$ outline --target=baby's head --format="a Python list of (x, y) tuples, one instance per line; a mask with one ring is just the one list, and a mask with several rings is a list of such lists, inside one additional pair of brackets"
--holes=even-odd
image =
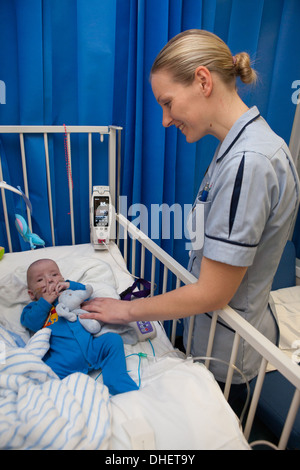
[(27, 277), (28, 293), (32, 301), (33, 300), (38, 300), (47, 290), (47, 286), (52, 283), (56, 284), (61, 281), (63, 281), (63, 278), (57, 265), (56, 262), (50, 259), (41, 259), (32, 263), (29, 267), (27, 271)]

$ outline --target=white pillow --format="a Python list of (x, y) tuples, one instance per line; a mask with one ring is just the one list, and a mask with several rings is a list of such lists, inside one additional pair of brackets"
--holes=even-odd
[[(3, 259), (0, 262), (0, 323), (4, 328), (17, 334), (26, 342), (29, 338), (29, 332), (20, 324), (20, 318), (23, 308), (31, 301), (27, 291), (26, 276), (27, 270), (30, 264), (37, 259), (46, 258), (52, 259), (56, 261), (64, 278), (85, 284), (91, 284), (94, 290), (93, 297), (97, 296), (119, 298), (117, 290), (118, 288), (118, 283), (114, 274), (115, 268), (113, 270), (108, 262), (104, 262), (101, 257), (109, 260), (109, 253), (95, 253), (90, 244), (85, 245), (81, 245), (54, 247), (43, 248), (24, 252), (12, 253), (5, 254)], [(130, 276), (128, 276), (129, 280), (127, 287), (130, 285)]]
[(271, 295), (276, 307), (276, 311), (278, 319), (280, 332), (280, 338), (279, 347), (290, 356), (293, 352), (294, 349), (293, 344), (295, 341), (300, 340), (300, 286), (294, 286), (294, 287), (279, 289), (271, 292)]

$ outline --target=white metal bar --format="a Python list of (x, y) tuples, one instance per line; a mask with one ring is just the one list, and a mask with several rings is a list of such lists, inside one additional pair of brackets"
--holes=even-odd
[[(0, 125), (0, 133), (32, 133), (32, 134), (36, 133), (40, 133), (44, 134), (45, 132), (49, 134), (50, 133), (65, 133), (65, 129), (63, 125), (59, 126), (34, 126), (36, 125), (31, 126), (11, 125), (13, 126), (7, 125)], [(88, 133), (88, 132), (104, 134), (110, 134), (110, 126), (74, 126), (70, 125), (72, 126), (68, 126), (68, 132), (73, 133)]]
[[(24, 192), (29, 200), (28, 182), (27, 176), (26, 161), (25, 151), (24, 138), (22, 131), (19, 135), (20, 141), (21, 156), (22, 162), (23, 177), (24, 183)], [(28, 220), (27, 221), (29, 229), (32, 231), (32, 226), (31, 215), (29, 207), (28, 206), (26, 207), (27, 211), (27, 216)]]
[(186, 352), (186, 357), (188, 357), (190, 355), (191, 351), (191, 347), (193, 335), (194, 324), (195, 320), (195, 316), (191, 316), (189, 321), (189, 325), (187, 341)]
[[(208, 343), (206, 353), (206, 357), (210, 357), (212, 356), (212, 352), (214, 339), (216, 328), (218, 316), (218, 312), (216, 311), (214, 312), (213, 312), (210, 330), (208, 341)], [(210, 364), (210, 360), (208, 358), (205, 362), (205, 366), (209, 369)]]
[(168, 270), (167, 266), (164, 265), (163, 280), (162, 293), (166, 293), (167, 289), (168, 272)]
[(74, 221), (74, 217), (73, 196), (73, 189), (72, 174), (72, 170), (71, 149), (71, 144), (69, 128), (68, 127), (67, 138), (67, 170), (68, 183), (69, 191), (70, 213), (71, 234), (72, 238), (72, 245), (75, 245), (75, 238)]
[[(5, 222), (7, 239), (8, 242), (9, 252), (12, 252), (12, 246), (10, 230), (8, 215), (6, 200), (5, 191), (2, 186), (1, 188), (1, 192), (3, 208)], [(1, 154), (0, 156), (0, 180), (3, 181), (3, 175), (1, 159)]]
[(90, 131), (88, 134), (88, 165), (89, 183), (89, 207), (90, 207), (92, 192), (93, 191), (92, 184), (92, 134)]
[(250, 434), (254, 419), (258, 403), (262, 388), (266, 372), (266, 368), (268, 363), (266, 359), (264, 358), (263, 357), (261, 364), (259, 372), (256, 381), (256, 383), (248, 414), (246, 423), (245, 425), (244, 434), (247, 440), (249, 439)]
[(141, 260), (140, 277), (143, 278), (144, 278), (145, 268), (145, 249), (144, 245), (141, 245)]
[(226, 400), (228, 400), (230, 389), (231, 387), (233, 374), (234, 370), (232, 366), (233, 365), (235, 365), (238, 352), (239, 343), (240, 339), (240, 335), (236, 333), (235, 333), (232, 350), (230, 359), (230, 363), (227, 375), (224, 392), (224, 396)]
[(128, 250), (128, 234), (127, 227), (125, 226), (123, 227), (124, 231), (124, 236), (123, 241), (124, 245), (123, 254), (124, 260), (127, 267)]
[(121, 188), (121, 129), (119, 129), (118, 132), (118, 139), (117, 166), (117, 185), (116, 204), (116, 212), (120, 211), (119, 210), (119, 200)]
[(46, 166), (47, 184), (48, 190), (49, 206), (50, 224), (51, 228), (52, 242), (53, 246), (55, 246), (55, 235), (54, 230), (53, 209), (52, 199), (51, 178), (50, 171), (49, 156), (48, 137), (47, 133), (44, 133), (44, 140), (45, 156)]
[(174, 319), (172, 322), (172, 327), (171, 338), (171, 342), (174, 347), (175, 344), (176, 335), (177, 319)]
[(116, 173), (116, 129), (112, 127), (111, 129), (110, 127), (109, 142), (109, 174), (108, 176), (109, 180), (110, 194), (113, 207), (116, 208), (116, 179), (115, 181)]
[[(167, 291), (167, 287), (168, 273), (169, 271), (166, 265), (164, 265), (163, 280), (162, 293), (166, 293)], [(164, 321), (161, 321), (162, 325), (164, 324)]]
[(92, 195), (93, 191), (92, 182), (92, 134), (90, 131), (88, 134), (88, 176), (89, 180), (88, 183), (89, 191), (88, 195), (89, 199), (89, 215), (90, 233), (91, 241), (92, 239), (92, 222), (93, 218), (92, 209), (93, 211), (92, 204)]
[[(172, 343), (173, 347), (175, 345), (176, 335), (177, 321), (179, 320), (175, 319), (174, 319), (172, 323), (171, 344)], [(176, 289), (180, 287), (181, 282), (179, 278), (177, 276), (176, 283)]]
[(134, 277), (135, 276), (135, 272), (136, 258), (136, 240), (134, 237), (132, 240), (132, 246), (131, 244), (132, 249), (131, 266), (131, 273)]
[(108, 172), (109, 187), (112, 206), (113, 207), (112, 216), (110, 236), (111, 239), (116, 239), (116, 220), (115, 216), (116, 210), (116, 171), (117, 167), (116, 154), (116, 132), (118, 128), (111, 125), (109, 135), (109, 153)]
[(155, 254), (152, 254), (152, 258), (151, 273), (151, 283), (150, 296), (153, 296), (154, 294), (155, 276), (155, 269), (156, 259), (154, 255)]

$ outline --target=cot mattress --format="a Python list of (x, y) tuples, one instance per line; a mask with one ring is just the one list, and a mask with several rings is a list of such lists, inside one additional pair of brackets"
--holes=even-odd
[[(116, 245), (111, 244), (109, 251), (95, 251), (90, 244), (72, 246), (52, 247), (18, 253), (6, 254), (0, 263), (0, 341), (5, 347), (5, 354), (0, 361), (0, 448), (66, 449), (150, 449), (154, 450), (217, 449), (250, 449), (241, 431), (237, 417), (228, 404), (212, 375), (204, 366), (185, 359), (181, 353), (173, 348), (160, 323), (155, 323), (157, 335), (153, 340), (141, 342), (134, 345), (124, 344), (128, 372), (140, 386), (139, 390), (109, 397), (107, 389), (101, 382), (101, 375), (96, 370), (89, 376), (78, 373), (60, 381), (50, 369), (43, 363), (42, 358), (49, 347), (50, 336), (45, 338), (45, 328), (32, 337), (20, 324), (20, 316), (23, 306), (29, 302), (25, 278), (27, 268), (32, 261), (41, 258), (51, 258), (57, 262), (64, 277), (93, 286), (95, 296), (108, 296), (118, 298), (118, 294), (132, 284), (133, 280)], [(37, 393), (43, 397), (45, 402), (41, 409), (46, 411), (37, 413), (32, 400), (28, 399), (24, 405), (24, 386), (31, 388), (26, 393), (27, 398)], [(49, 402), (53, 413), (49, 419)], [(19, 414), (19, 409), (25, 409), (27, 413)], [(13, 397), (8, 404), (7, 396)], [(60, 394), (69, 398), (62, 399)], [(76, 418), (72, 410), (76, 410)]]

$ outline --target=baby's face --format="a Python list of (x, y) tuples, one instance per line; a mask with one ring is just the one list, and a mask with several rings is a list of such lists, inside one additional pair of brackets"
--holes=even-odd
[(45, 294), (49, 289), (49, 285), (52, 284), (52, 287), (56, 286), (59, 282), (64, 280), (57, 265), (54, 261), (48, 260), (41, 260), (40, 262), (32, 266), (29, 273), (28, 280), (28, 292), (32, 300), (37, 300)]

